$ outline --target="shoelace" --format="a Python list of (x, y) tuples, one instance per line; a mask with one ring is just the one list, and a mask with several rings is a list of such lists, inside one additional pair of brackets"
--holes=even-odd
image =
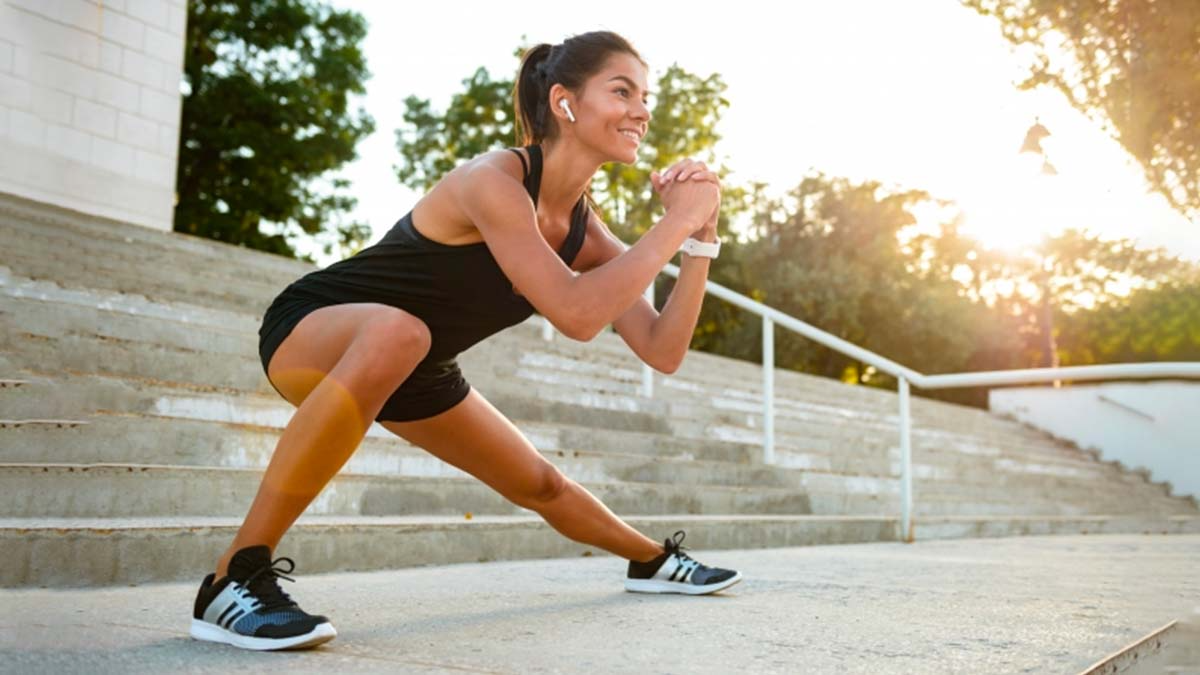
[[(250, 575), (244, 584), (262, 604), (260, 608), (266, 610), (287, 608), (296, 606), (295, 602), (280, 587), (277, 580), (281, 578), (293, 582), (293, 578), (286, 576), (294, 571), (295, 565), (292, 559), (285, 557), (280, 557), (259, 569)], [(282, 563), (286, 563), (288, 567), (282, 569)]]
[(669, 541), (667, 545), (669, 551), (680, 559), (680, 565), (690, 562), (694, 569), (703, 569), (706, 567), (682, 551), (686, 549), (681, 545), (687, 534), (681, 530), (673, 534), (673, 539)]

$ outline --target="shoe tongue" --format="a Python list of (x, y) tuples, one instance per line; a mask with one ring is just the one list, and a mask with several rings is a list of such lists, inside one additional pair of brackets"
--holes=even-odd
[(269, 547), (265, 545), (258, 545), (241, 549), (235, 553), (228, 566), (228, 576), (236, 581), (243, 582), (253, 574), (264, 567), (271, 566), (271, 552)]

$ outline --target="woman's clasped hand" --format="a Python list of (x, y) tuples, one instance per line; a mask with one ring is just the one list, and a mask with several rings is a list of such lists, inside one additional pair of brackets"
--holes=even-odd
[(719, 176), (702, 162), (686, 158), (678, 161), (662, 173), (652, 172), (650, 176), (653, 188), (659, 195), (665, 210), (670, 212), (676, 209), (682, 210), (684, 215), (693, 219), (698, 225), (695, 232), (710, 230), (714, 236), (720, 203), (720, 183)]

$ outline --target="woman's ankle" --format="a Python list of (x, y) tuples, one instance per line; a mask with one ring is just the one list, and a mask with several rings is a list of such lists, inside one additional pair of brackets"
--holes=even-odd
[(239, 541), (235, 540), (219, 559), (216, 568), (214, 580), (219, 580), (228, 575), (228, 569), (232, 560), (239, 551), (257, 545), (254, 543), (247, 543)]
[(219, 559), (216, 567), (214, 580), (219, 580), (228, 575), (228, 567), (233, 555), (233, 550), (231, 549), (223, 554)]
[(648, 555), (644, 554), (632, 559), (634, 562), (643, 563), (647, 563), (652, 561), (662, 555), (666, 551), (661, 545), (656, 545), (656, 551), (652, 554)]

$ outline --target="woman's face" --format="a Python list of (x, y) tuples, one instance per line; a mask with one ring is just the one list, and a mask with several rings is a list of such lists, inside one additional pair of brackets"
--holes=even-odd
[(611, 160), (631, 164), (636, 163), (638, 147), (647, 130), (650, 114), (648, 107), (647, 76), (646, 69), (636, 57), (626, 53), (617, 53), (610, 56), (601, 71), (588, 79), (580, 96), (571, 106), (577, 120), (573, 126), (577, 137)]

